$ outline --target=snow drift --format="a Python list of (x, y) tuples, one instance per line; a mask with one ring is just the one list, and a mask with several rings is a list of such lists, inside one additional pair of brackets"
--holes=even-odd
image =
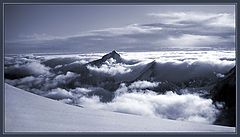
[(203, 124), (189, 122), (185, 122), (163, 119), (155, 117), (155, 118), (124, 114), (111, 112), (78, 107), (61, 103), (61, 102), (42, 97), (5, 84), (5, 133), (16, 132), (83, 132), (141, 132), (208, 132), (234, 132), (236, 128), (220, 126)]

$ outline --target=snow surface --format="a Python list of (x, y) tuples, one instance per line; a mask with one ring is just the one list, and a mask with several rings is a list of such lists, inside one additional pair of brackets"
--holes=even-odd
[(9, 85), (5, 83), (5, 132), (92, 132), (97, 131), (104, 132), (108, 131), (112, 132), (123, 132), (121, 131), (130, 132), (188, 132), (235, 132), (235, 127), (228, 127), (204, 124), (197, 123), (191, 122), (187, 122), (157, 118), (146, 117), (142, 116), (105, 111), (101, 110), (95, 110), (87, 108), (83, 108), (62, 103), (59, 101), (53, 100), (27, 92)]

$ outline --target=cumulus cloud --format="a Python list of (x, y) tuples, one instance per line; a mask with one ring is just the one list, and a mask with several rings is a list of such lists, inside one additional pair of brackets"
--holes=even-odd
[(68, 72), (64, 75), (65, 74), (61, 75), (57, 75), (54, 80), (61, 82), (65, 82), (68, 80), (66, 79), (71, 79), (77, 76), (78, 76), (78, 75), (72, 72)]
[(67, 74), (59, 74), (55, 76), (55, 74), (40, 75), (26, 76), (22, 78), (14, 79), (13, 80), (7, 79), (6, 82), (10, 84), (29, 91), (33, 92), (37, 94), (41, 94), (52, 89), (59, 87), (71, 87), (71, 83), (73, 83), (73, 87), (75, 82), (74, 80), (81, 75), (70, 72), (65, 73)]
[(58, 100), (61, 102), (67, 104), (72, 104), (72, 100), (68, 98), (66, 99)]
[(67, 90), (59, 88), (55, 88), (57, 89), (52, 89), (50, 92), (43, 96), (50, 98), (59, 100), (60, 99), (73, 98), (73, 97), (72, 93), (67, 91)]
[(149, 87), (156, 86), (156, 83), (152, 83), (147, 81), (142, 82), (140, 81), (132, 85), (126, 87), (126, 84), (122, 83), (115, 93), (115, 98), (111, 102), (105, 103), (101, 102), (99, 96), (81, 96), (78, 101), (79, 105), (95, 109), (100, 109), (117, 112), (131, 114), (146, 116), (154, 117), (158, 117), (176, 120), (189, 121), (199, 122), (206, 123), (211, 123), (215, 121), (216, 116), (219, 112), (212, 103), (212, 99), (205, 99), (200, 97), (196, 94), (189, 94), (189, 91), (185, 94), (179, 95), (172, 92), (167, 92), (164, 94), (158, 94), (150, 90), (141, 89), (137, 86), (133, 86), (133, 85), (144, 83)]
[(5, 68), (5, 76), (10, 79), (22, 78), (28, 76), (35, 76), (44, 75), (48, 75), (50, 74), (49, 70), (50, 70), (49, 68), (41, 64), (37, 61), (33, 61), (33, 62), (24, 63), (20, 64), (16, 64)]
[(203, 99), (196, 95), (187, 94), (183, 95), (178, 95), (172, 92), (168, 92), (163, 95), (159, 95), (153, 92), (149, 92), (145, 91), (145, 93), (139, 92), (132, 92), (130, 93), (126, 92), (115, 97), (112, 102), (106, 103), (101, 103), (98, 97), (94, 96), (90, 98), (85, 97), (81, 98), (81, 102), (83, 106), (92, 108), (118, 112), (131, 114), (147, 116), (154, 117), (158, 117), (177, 120), (188, 121), (192, 121), (206, 123), (210, 123), (214, 122), (215, 118), (218, 113), (218, 111), (212, 103), (212, 100), (208, 99)]
[(226, 75), (219, 73), (217, 73), (216, 76), (220, 78), (222, 78)]
[[(82, 87), (78, 87), (74, 89), (70, 89), (69, 91), (74, 95), (74, 98), (76, 98), (84, 96), (88, 96), (89, 93), (95, 90), (96, 89), (91, 89), (91, 87), (86, 88)], [(73, 100), (76, 105), (76, 101), (77, 102), (79, 101), (75, 99)]]
[(113, 76), (117, 74), (123, 74), (128, 73), (132, 71), (129, 67), (125, 67), (128, 65), (120, 63), (116, 63), (116, 60), (112, 58), (111, 58), (107, 60), (106, 59), (105, 63), (100, 66), (100, 67), (88, 65), (87, 67), (88, 69), (93, 71), (105, 73)]
[(28, 69), (34, 74), (40, 75), (41, 74), (48, 74), (49, 72), (49, 68), (45, 67), (46, 66), (39, 64), (41, 63), (35, 62), (31, 62), (33, 63), (26, 64), (25, 68), (26, 66), (26, 69)]
[(82, 59), (83, 60), (72, 62), (74, 63), (69, 63), (72, 64), (85, 64), (89, 62), (89, 61)]
[(139, 89), (152, 88), (157, 87), (159, 83), (157, 82), (142, 81), (135, 81), (137, 82), (133, 82), (129, 87), (129, 88), (134, 89), (135, 88)]
[(72, 92), (74, 92), (78, 94), (78, 93), (82, 93), (80, 94), (84, 93), (88, 93), (92, 91), (91, 89), (85, 88), (75, 88), (77, 89), (73, 89)]
[(49, 76), (45, 77), (44, 81), (43, 82), (45, 83), (42, 87), (43, 90), (47, 90), (47, 91), (52, 89), (55, 88), (59, 87), (70, 88), (74, 88), (75, 84), (76, 77), (77, 78), (81, 75), (72, 72), (68, 72), (65, 74), (58, 74), (53, 76)]

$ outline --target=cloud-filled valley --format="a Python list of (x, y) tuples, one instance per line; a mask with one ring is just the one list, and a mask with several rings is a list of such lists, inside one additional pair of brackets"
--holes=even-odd
[(114, 51), (108, 54), (104, 53), (79, 54), (63, 55), (39, 54), (5, 56), (5, 82), (30, 92), (69, 104), (81, 107), (87, 107), (95, 109), (101, 109), (109, 111), (154, 117), (159, 117), (177, 120), (202, 122), (205, 123), (213, 123), (225, 103), (220, 102), (214, 103), (210, 97), (210, 87), (221, 78), (224, 78), (227, 72), (235, 66), (235, 51), (220, 50), (216, 51), (206, 50), (200, 51), (190, 50), (188, 51), (170, 51), (148, 52), (120, 52), (120, 55)]

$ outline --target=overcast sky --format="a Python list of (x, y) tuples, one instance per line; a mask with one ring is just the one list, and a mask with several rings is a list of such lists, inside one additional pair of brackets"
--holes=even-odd
[(173, 6), (165, 5), (5, 5), (5, 49), (6, 53), (37, 53), (72, 52), (107, 52), (112, 50), (123, 51), (155, 51), (165, 47), (172, 48), (170, 47), (179, 48), (210, 47), (235, 48), (235, 10), (234, 5), (172, 5)]

